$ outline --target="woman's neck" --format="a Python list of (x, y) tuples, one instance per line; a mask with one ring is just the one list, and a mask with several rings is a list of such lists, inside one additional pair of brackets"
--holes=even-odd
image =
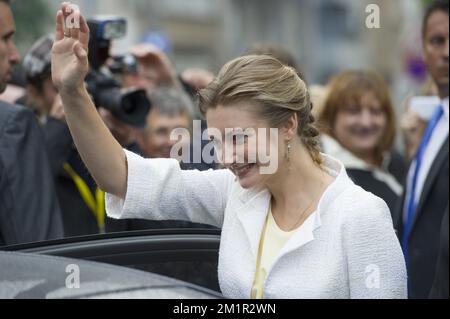
[(318, 164), (314, 162), (306, 149), (301, 145), (295, 147), (291, 155), (290, 164), (290, 169), (287, 164), (280, 168), (276, 176), (269, 182), (267, 186), (272, 195), (272, 208), (274, 217), (280, 226), (285, 225), (288, 229), (292, 223), (298, 221), (302, 214), (310, 214), (315, 211), (320, 200), (325, 190), (334, 180), (331, 176), (326, 173)]

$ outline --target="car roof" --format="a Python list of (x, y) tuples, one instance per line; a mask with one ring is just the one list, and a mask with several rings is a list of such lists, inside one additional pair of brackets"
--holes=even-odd
[(166, 277), (127, 268), (87, 261), (57, 257), (32, 254), (26, 254), (11, 252), (0, 252), (0, 299), (76, 299), (80, 298), (121, 299), (214, 299), (221, 298), (218, 294), (203, 288)]

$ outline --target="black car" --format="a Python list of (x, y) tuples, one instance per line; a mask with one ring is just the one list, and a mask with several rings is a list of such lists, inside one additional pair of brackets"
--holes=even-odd
[[(169, 229), (107, 234), (72, 238), (39, 243), (34, 243), (1, 248), (4, 252), (0, 253), (0, 298), (13, 282), (19, 283), (26, 281), (38, 285), (9, 297), (18, 298), (88, 298), (92, 297), (107, 298), (162, 298), (166, 299), (177, 298), (195, 299), (200, 298), (221, 298), (217, 275), (218, 254), (220, 239), (220, 230), (206, 229)], [(66, 272), (67, 265), (74, 265), (80, 267), (81, 284), (90, 283), (82, 289), (65, 289), (65, 279), (71, 274)]]

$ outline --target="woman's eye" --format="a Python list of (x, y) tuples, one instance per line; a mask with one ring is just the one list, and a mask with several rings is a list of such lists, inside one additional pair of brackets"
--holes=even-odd
[(346, 109), (347, 113), (354, 115), (359, 113), (360, 109), (357, 107), (350, 107)]
[(377, 116), (383, 115), (381, 114), (384, 113), (380, 110), (373, 110), (371, 111), (372, 115)]

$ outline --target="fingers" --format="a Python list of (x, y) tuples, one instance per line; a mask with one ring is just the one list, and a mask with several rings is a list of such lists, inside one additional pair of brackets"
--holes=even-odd
[(80, 37), (80, 27), (79, 29), (80, 23), (80, 17), (81, 15), (79, 11), (74, 11), (73, 16), (74, 14), (74, 21), (78, 22), (78, 26), (77, 28), (77, 23), (75, 23), (74, 27), (71, 31), (71, 37), (76, 40), (78, 40)]
[(159, 48), (151, 44), (142, 44), (134, 47), (130, 49), (130, 53), (139, 59), (154, 58), (159, 58), (159, 56), (164, 54)]
[(81, 32), (79, 36), (79, 40), (80, 42), (83, 46), (85, 50), (88, 50), (89, 41), (90, 35), (90, 31), (87, 23), (85, 19), (81, 14), (80, 17), (80, 30)]
[(72, 12), (72, 8), (71, 5), (73, 5), (69, 2), (63, 2), (61, 5), (61, 11), (63, 12), (64, 18), (67, 18), (70, 14)]
[(87, 58), (87, 53), (85, 49), (83, 47), (80, 42), (75, 42), (73, 47), (73, 51), (76, 56), (79, 60), (83, 60)]
[(57, 39), (60, 40), (65, 36), (78, 40), (87, 48), (89, 40), (89, 28), (84, 17), (82, 15), (78, 7), (70, 2), (63, 2), (61, 5), (61, 9), (57, 15)]
[(84, 17), (80, 13), (80, 28), (81, 32), (89, 34), (90, 31), (87, 23)]
[(60, 9), (57, 13), (56, 18), (56, 28), (55, 37), (56, 41), (62, 40), (64, 37), (64, 16), (62, 11)]

